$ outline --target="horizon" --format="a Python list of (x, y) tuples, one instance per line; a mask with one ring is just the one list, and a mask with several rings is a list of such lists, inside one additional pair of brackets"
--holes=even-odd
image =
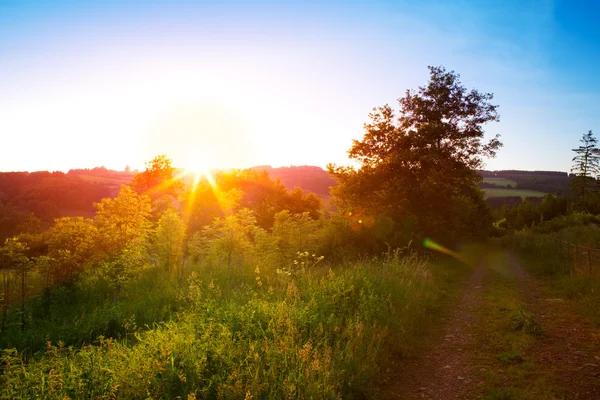
[[(274, 169), (289, 168), (318, 167), (327, 173), (327, 168), (321, 166), (305, 164), (301, 165), (285, 165), (275, 166), (262, 164), (264, 165), (254, 165), (249, 167), (239, 168), (228, 167), (222, 168), (213, 168), (208, 172), (224, 172), (232, 170), (240, 170), (260, 168), (270, 168)], [(92, 167), (70, 168), (64, 170), (22, 170), (0, 171), (0, 173), (5, 173), (14, 172), (19, 173), (24, 172), (28, 173), (43, 172), (48, 172), (52, 173), (57, 172), (61, 172), (67, 174), (72, 170), (76, 171), (79, 170), (91, 170), (104, 168), (108, 171), (121, 172), (128, 172), (124, 169), (126, 168), (118, 169), (107, 168), (106, 166), (96, 166)], [(573, 174), (569, 171), (532, 169), (531, 170), (515, 169), (481, 169), (476, 171), (493, 172), (506, 172), (510, 171), (537, 172), (559, 172), (569, 175)], [(194, 174), (195, 172), (186, 168), (180, 167), (173, 165), (174, 170), (183, 170), (190, 174)], [(143, 171), (144, 167), (137, 169), (131, 168), (129, 172), (134, 174)]]
[(155, 154), (167, 154), (176, 166), (186, 168), (248, 168), (258, 166), (349, 164), (346, 154), (354, 139), (361, 139), (370, 108), (389, 103), (395, 107), (397, 97), (426, 83), (427, 65), (442, 65), (459, 73), (464, 86), (496, 94), (493, 103), (499, 105), (500, 122), (486, 126), (486, 139), (499, 133), (504, 144), (496, 159), (486, 161), (485, 170), (530, 170), (570, 172), (572, 149), (578, 146), (581, 135), (600, 126), (595, 106), (600, 99), (600, 79), (593, 68), (600, 59), (598, 27), (591, 22), (599, 4), (548, 1), (475, 3), (397, 2), (393, 4), (363, 2), (316, 4), (261, 2), (194, 3), (183, 1), (146, 4), (136, 1), (75, 3), (40, 1), (0, 4), (0, 131), (4, 137), (0, 160), (0, 171), (68, 170), (100, 166), (119, 171), (127, 165), (140, 170)]

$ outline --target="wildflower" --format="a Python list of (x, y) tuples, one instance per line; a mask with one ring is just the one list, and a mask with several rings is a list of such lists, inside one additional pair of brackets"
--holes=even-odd
[(320, 368), (320, 364), (319, 359), (315, 357), (311, 363), (311, 370), (314, 372), (318, 372)]
[(310, 355), (312, 348), (312, 344), (309, 340), (309, 342), (305, 343), (303, 347), (298, 352), (298, 357), (303, 361), (308, 361), (310, 357)]

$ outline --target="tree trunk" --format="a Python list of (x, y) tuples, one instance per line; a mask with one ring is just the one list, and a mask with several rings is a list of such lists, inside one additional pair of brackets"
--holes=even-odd
[(21, 329), (23, 333), (25, 329), (25, 273), (24, 270), (21, 274)]
[(115, 290), (113, 294), (113, 303), (117, 303), (120, 297), (122, 290), (122, 285), (120, 282), (115, 288)]

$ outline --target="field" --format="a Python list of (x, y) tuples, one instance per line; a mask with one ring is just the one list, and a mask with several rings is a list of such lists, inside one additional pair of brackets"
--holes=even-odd
[(100, 183), (117, 186), (129, 184), (131, 180), (128, 178), (105, 177), (90, 175), (77, 175), (82, 179), (87, 181)]
[(538, 191), (525, 189), (512, 189), (490, 188), (484, 188), (485, 196), (486, 198), (495, 197), (502, 197), (519, 196), (523, 198), (530, 197), (542, 197), (546, 195), (546, 193)]
[(484, 177), (482, 182), (493, 184), (500, 186), (504, 186), (505, 187), (509, 185), (516, 187), (517, 183), (516, 181), (509, 179), (503, 178), (497, 177), (499, 178), (493, 177)]
[(42, 298), (30, 300), (28, 315), (29, 324), (21, 334), (18, 312), (9, 313), (7, 330), (2, 340), (5, 350), (1, 359), (5, 367), (0, 376), (0, 398), (256, 398), (269, 399), (292, 398), (360, 398), (377, 392), (385, 377), (384, 367), (414, 345), (452, 286), (465, 270), (459, 266), (433, 264), (417, 258), (392, 254), (382, 258), (341, 265), (320, 265), (300, 274), (287, 276), (265, 268), (236, 272), (235, 283), (229, 279), (225, 270), (192, 265), (187, 283), (182, 288), (159, 269), (149, 269), (128, 291), (127, 297), (116, 303), (102, 295), (102, 285), (95, 280), (86, 281), (73, 293), (57, 293), (48, 308), (44, 308)]

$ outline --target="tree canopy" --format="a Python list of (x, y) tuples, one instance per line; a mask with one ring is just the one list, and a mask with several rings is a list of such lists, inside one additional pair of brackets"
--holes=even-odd
[(489, 122), (499, 121), (497, 106), (490, 103), (494, 94), (480, 92), (474, 89), (468, 91), (461, 83), (458, 74), (441, 67), (429, 67), (430, 81), (416, 90), (407, 90), (404, 97), (399, 99), (397, 112), (388, 104), (374, 109), (369, 115), (370, 121), (364, 125), (365, 133), (362, 140), (354, 140), (349, 152), (350, 158), (359, 164), (359, 168), (329, 165), (328, 169), (338, 182), (333, 192), (337, 205), (357, 217), (363, 226), (378, 227), (386, 226), (386, 236), (393, 232), (396, 240), (406, 241), (415, 236), (431, 235), (441, 237), (449, 237), (458, 234), (476, 234), (489, 225), (489, 212), (483, 201), (483, 193), (475, 186), (482, 178), (477, 172), (486, 157), (493, 157), (502, 145), (498, 135), (484, 143), (484, 125)]

